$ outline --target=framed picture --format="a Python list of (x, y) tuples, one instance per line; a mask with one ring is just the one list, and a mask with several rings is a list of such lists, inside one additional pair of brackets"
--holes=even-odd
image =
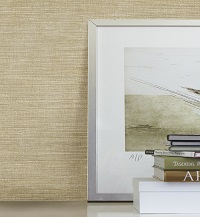
[(165, 149), (167, 144), (167, 135), (176, 133), (189, 134), (199, 134), (200, 130), (200, 48), (200, 21), (196, 20), (94, 20), (90, 20), (88, 24), (89, 42), (89, 68), (88, 117), (88, 201), (133, 201), (132, 178), (153, 177), (153, 157), (144, 154), (145, 149)]

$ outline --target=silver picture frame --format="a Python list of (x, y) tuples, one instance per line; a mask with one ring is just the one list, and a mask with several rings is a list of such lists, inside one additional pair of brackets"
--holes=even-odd
[[(123, 191), (119, 192), (111, 191), (113, 192), (108, 192), (99, 190), (98, 184), (100, 183), (101, 174), (98, 174), (98, 170), (99, 162), (108, 161), (103, 163), (109, 166), (109, 158), (99, 157), (98, 154), (98, 148), (101, 144), (98, 143), (98, 132), (99, 124), (97, 120), (97, 112), (99, 109), (99, 104), (97, 101), (100, 91), (98, 91), (99, 86), (104, 85), (101, 77), (101, 81), (103, 83), (99, 83), (99, 73), (100, 73), (98, 69), (102, 63), (102, 61), (99, 61), (99, 56), (100, 48), (98, 42), (99, 38), (102, 37), (101, 30), (103, 28), (109, 30), (110, 32), (115, 31), (118, 27), (122, 33), (124, 28), (130, 28), (134, 30), (136, 28), (141, 28), (145, 29), (146, 33), (152, 29), (161, 28), (165, 28), (165, 32), (173, 28), (178, 30), (181, 28), (188, 32), (195, 30), (198, 30), (198, 35), (200, 33), (199, 29), (200, 25), (200, 20), (101, 20), (97, 20), (89, 20), (88, 23), (88, 201), (133, 201), (133, 196), (132, 192)], [(128, 158), (131, 160), (134, 158), (134, 161), (138, 161), (137, 156), (132, 153), (129, 153)], [(110, 175), (111, 176), (109, 180), (114, 183), (116, 179), (112, 172)], [(152, 166), (148, 163), (153, 161), (149, 160), (140, 163), (143, 165), (149, 165), (150, 168)], [(192, 42), (191, 46), (196, 46), (200, 47), (199, 42)], [(126, 178), (130, 179), (135, 178), (130, 175), (130, 177), (126, 176)], [(119, 175), (123, 169), (122, 167), (118, 171)], [(190, 36), (193, 41), (193, 33), (191, 32)], [(175, 36), (176, 40), (178, 41), (179, 35)], [(137, 42), (138, 41), (134, 42), (134, 46), (137, 47)], [(148, 38), (147, 43), (152, 39)], [(110, 83), (111, 86), (116, 84)], [(196, 40), (196, 36), (194, 36), (194, 40)], [(188, 42), (188, 46), (190, 46), (190, 42)], [(117, 50), (115, 55), (118, 55)], [(116, 45), (112, 44), (111, 47)], [(146, 37), (150, 37), (147, 34)], [(117, 35), (116, 37), (122, 37)], [(130, 161), (130, 165), (132, 162)]]

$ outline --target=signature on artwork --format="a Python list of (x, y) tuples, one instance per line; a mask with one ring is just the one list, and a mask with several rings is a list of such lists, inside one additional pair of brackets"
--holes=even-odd
[(129, 160), (136, 161), (134, 162), (138, 162), (143, 158), (143, 154), (131, 154), (129, 158)]

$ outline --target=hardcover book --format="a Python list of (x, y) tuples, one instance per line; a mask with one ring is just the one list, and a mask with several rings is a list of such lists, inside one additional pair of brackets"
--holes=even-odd
[(188, 152), (200, 152), (200, 146), (184, 146), (178, 145), (180, 146), (171, 146), (169, 147), (169, 151), (181, 152), (185, 152), (183, 151)]
[(164, 170), (157, 168), (154, 167), (154, 177), (162, 181), (167, 182), (199, 182), (200, 180), (200, 170), (183, 170), (179, 171), (169, 170)]
[[(166, 216), (192, 217), (191, 213), (199, 213), (195, 216), (197, 217), (200, 212), (199, 200), (200, 196), (200, 189), (199, 185), (200, 183), (196, 182), (164, 182), (157, 179), (143, 178), (137, 178), (133, 180), (133, 199), (134, 203), (133, 204), (136, 209), (141, 213), (145, 213), (149, 216), (154, 217), (162, 216), (168, 217)], [(154, 213), (163, 213), (163, 215), (157, 215)], [(174, 213), (182, 213), (182, 215), (177, 215)], [(140, 215), (145, 217), (147, 215)], [(170, 215), (166, 215), (170, 213)]]
[(176, 134), (169, 134), (171, 135), (167, 135), (167, 140), (170, 141), (200, 141), (200, 135), (190, 135)]
[(170, 145), (173, 146), (200, 146), (200, 141), (171, 141)]
[(161, 169), (168, 170), (200, 170), (200, 158), (189, 158), (179, 157), (161, 156), (155, 156), (154, 159), (154, 167), (157, 167)]
[(176, 156), (187, 157), (191, 157), (189, 158), (193, 157), (197, 158), (200, 157), (200, 152), (184, 151), (179, 151), (163, 150), (145, 150), (145, 154), (149, 155), (160, 156)]

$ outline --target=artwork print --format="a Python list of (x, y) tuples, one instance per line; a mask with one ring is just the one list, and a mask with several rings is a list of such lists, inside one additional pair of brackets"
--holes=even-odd
[(166, 138), (168, 134), (200, 134), (200, 48), (124, 48), (125, 98), (125, 151), (143, 151), (147, 149), (164, 149), (167, 142)]

